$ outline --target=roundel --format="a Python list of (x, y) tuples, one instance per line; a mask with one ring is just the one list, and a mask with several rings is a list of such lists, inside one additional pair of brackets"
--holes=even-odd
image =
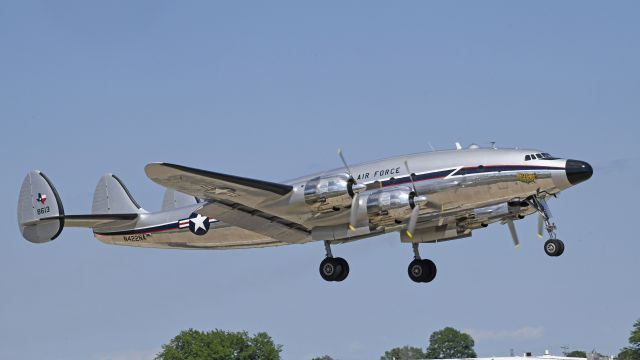
[(193, 233), (197, 235), (203, 235), (207, 233), (210, 225), (209, 218), (196, 213), (192, 213), (189, 217), (189, 230)]

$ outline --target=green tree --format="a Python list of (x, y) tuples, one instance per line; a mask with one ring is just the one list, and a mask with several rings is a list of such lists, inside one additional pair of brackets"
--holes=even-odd
[(426, 358), (433, 359), (469, 358), (475, 358), (477, 356), (473, 348), (475, 344), (473, 339), (469, 334), (463, 333), (451, 327), (447, 327), (443, 329), (432, 333), (429, 339), (429, 346), (426, 353)]
[(162, 346), (162, 351), (156, 356), (156, 360), (198, 360), (202, 359), (213, 360), (280, 360), (281, 345), (276, 345), (268, 334), (263, 332), (258, 333), (252, 337), (246, 332), (228, 332), (221, 330), (215, 330), (206, 332), (191, 329), (181, 332), (168, 343)]
[(634, 323), (629, 339), (630, 346), (623, 348), (617, 356), (618, 360), (640, 360), (640, 319)]
[(629, 338), (629, 342), (632, 348), (640, 351), (640, 319), (638, 319), (634, 324)]
[(567, 353), (565, 353), (565, 356), (569, 357), (586, 358), (587, 356), (586, 352), (581, 350), (575, 350)]
[(334, 359), (330, 356), (326, 355), (319, 357), (315, 357), (311, 360), (332, 360)]
[(405, 346), (400, 348), (394, 348), (390, 350), (385, 352), (385, 353), (381, 358), (381, 360), (404, 360), (423, 359), (425, 358), (425, 354), (421, 348), (415, 347)]
[(628, 347), (624, 347), (626, 348), (621, 349), (620, 353), (617, 356), (617, 360), (640, 360), (640, 355), (637, 350), (632, 349)]

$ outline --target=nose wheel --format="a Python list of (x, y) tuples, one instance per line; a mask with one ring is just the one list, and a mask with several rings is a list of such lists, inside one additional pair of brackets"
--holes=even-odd
[(340, 257), (334, 258), (332, 254), (329, 241), (325, 241), (326, 257), (321, 263), (319, 269), (320, 274), (322, 278), (326, 281), (335, 281), (339, 282), (345, 280), (349, 273), (349, 267), (348, 262), (344, 259)]
[(564, 250), (564, 244), (561, 240), (557, 239), (550, 239), (545, 242), (544, 249), (545, 253), (549, 256), (553, 257), (557, 257), (563, 254)]

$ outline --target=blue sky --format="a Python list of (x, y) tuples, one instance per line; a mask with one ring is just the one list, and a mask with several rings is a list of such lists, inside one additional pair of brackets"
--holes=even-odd
[[(24, 1), (0, 3), (0, 145), (3, 173), (0, 178), (2, 235), (0, 243), (0, 359), (147, 359), (183, 328), (266, 331), (284, 346), (284, 359), (305, 359), (326, 353), (337, 359), (374, 359), (393, 346), (426, 346), (429, 334), (448, 325), (468, 331), (476, 338), (476, 350), (481, 356), (508, 355), (509, 350), (560, 353), (563, 346), (612, 354), (625, 345), (632, 322), (638, 318), (640, 246), (635, 225), (639, 173), (640, 61), (639, 3), (632, 1), (494, 2), (254, 2), (54, 2)], [(334, 151), (342, 146), (350, 163), (436, 148), (451, 148), (454, 142), (542, 148), (555, 155), (589, 161), (596, 170), (593, 178), (550, 202), (567, 252), (558, 260), (545, 256), (532, 218), (518, 222), (523, 247), (514, 250), (506, 228), (497, 224), (466, 239), (422, 248), (439, 266), (438, 278), (427, 286), (412, 283), (405, 274), (412, 252), (395, 233), (333, 248), (350, 262), (352, 272), (344, 283), (324, 283), (316, 269), (324, 254), (321, 243), (265, 249), (226, 251), (175, 251), (106, 246), (93, 238), (89, 230), (67, 229), (52, 243), (37, 246), (24, 241), (17, 230), (15, 211), (20, 183), (29, 169), (42, 169), (60, 190), (67, 213), (88, 213), (95, 184), (104, 172), (117, 173), (145, 209), (159, 210), (163, 190), (145, 177), (142, 167), (151, 161), (168, 161), (223, 172), (276, 181), (341, 165)]]

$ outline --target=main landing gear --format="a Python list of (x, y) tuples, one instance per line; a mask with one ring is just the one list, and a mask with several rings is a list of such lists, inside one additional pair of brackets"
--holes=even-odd
[(414, 253), (414, 260), (409, 264), (408, 269), (408, 274), (411, 279), (415, 282), (421, 282), (426, 283), (430, 282), (435, 279), (437, 272), (437, 268), (434, 262), (428, 259), (421, 259), (418, 247), (419, 243), (413, 243), (412, 245)]
[(349, 266), (346, 260), (340, 257), (334, 258), (332, 254), (329, 241), (325, 241), (326, 257), (321, 263), (319, 269), (320, 274), (323, 279), (327, 281), (336, 281), (340, 282), (346, 279), (349, 273)]
[(556, 238), (555, 230), (557, 229), (556, 225), (550, 221), (552, 216), (545, 199), (537, 196), (530, 197), (529, 203), (539, 212), (538, 229), (538, 236), (542, 238), (543, 226), (549, 235), (550, 239), (545, 242), (544, 246), (544, 250), (547, 255), (553, 257), (557, 257), (563, 254), (565, 247), (563, 242)]

